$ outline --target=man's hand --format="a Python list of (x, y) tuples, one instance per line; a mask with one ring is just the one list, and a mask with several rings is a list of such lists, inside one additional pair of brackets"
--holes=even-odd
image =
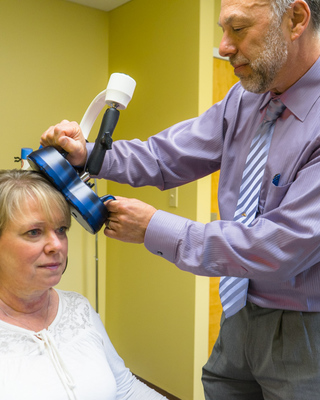
[(41, 135), (40, 144), (44, 147), (48, 146), (52, 146), (56, 148), (61, 151), (62, 150), (66, 151), (68, 154), (67, 158), (70, 163), (75, 166), (82, 166), (85, 164), (87, 156), (86, 141), (82, 133), (80, 126), (75, 122), (70, 122), (64, 119), (62, 122), (54, 126), (52, 126)]
[(115, 200), (109, 200), (105, 203), (109, 212), (109, 217), (106, 223), (106, 227), (103, 233), (108, 237), (131, 243), (143, 243), (147, 227), (153, 215), (157, 211), (154, 207), (136, 199), (131, 199), (117, 196)]

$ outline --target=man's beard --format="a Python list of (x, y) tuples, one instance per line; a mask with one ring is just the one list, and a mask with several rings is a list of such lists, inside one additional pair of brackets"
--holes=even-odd
[(270, 26), (265, 39), (265, 46), (260, 55), (255, 60), (251, 61), (243, 57), (231, 56), (229, 61), (233, 65), (247, 63), (251, 66), (252, 72), (249, 76), (243, 77), (239, 76), (242, 86), (248, 91), (256, 93), (263, 93), (271, 89), (273, 83), (278, 73), (287, 60), (288, 52), (288, 47), (281, 30), (280, 25), (275, 23)]

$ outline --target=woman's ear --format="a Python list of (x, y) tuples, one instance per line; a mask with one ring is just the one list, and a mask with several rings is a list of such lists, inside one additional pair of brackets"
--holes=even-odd
[(288, 12), (290, 32), (290, 36), (292, 41), (293, 41), (299, 38), (309, 25), (311, 16), (311, 12), (307, 3), (303, 0), (295, 0), (290, 6)]

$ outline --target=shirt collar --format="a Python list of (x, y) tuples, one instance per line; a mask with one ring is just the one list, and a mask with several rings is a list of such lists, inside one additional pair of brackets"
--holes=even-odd
[(313, 65), (296, 83), (283, 93), (276, 96), (270, 92), (267, 93), (261, 105), (260, 110), (262, 110), (269, 102), (273, 98), (279, 98), (285, 105), (299, 120), (304, 121), (304, 120), (314, 104), (320, 96), (320, 58), (313, 64)]

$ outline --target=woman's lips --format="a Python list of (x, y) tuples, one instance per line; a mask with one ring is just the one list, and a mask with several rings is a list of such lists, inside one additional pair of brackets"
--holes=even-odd
[(60, 267), (61, 263), (51, 263), (49, 264), (45, 264), (40, 266), (40, 268), (43, 268), (51, 270), (56, 270)]

